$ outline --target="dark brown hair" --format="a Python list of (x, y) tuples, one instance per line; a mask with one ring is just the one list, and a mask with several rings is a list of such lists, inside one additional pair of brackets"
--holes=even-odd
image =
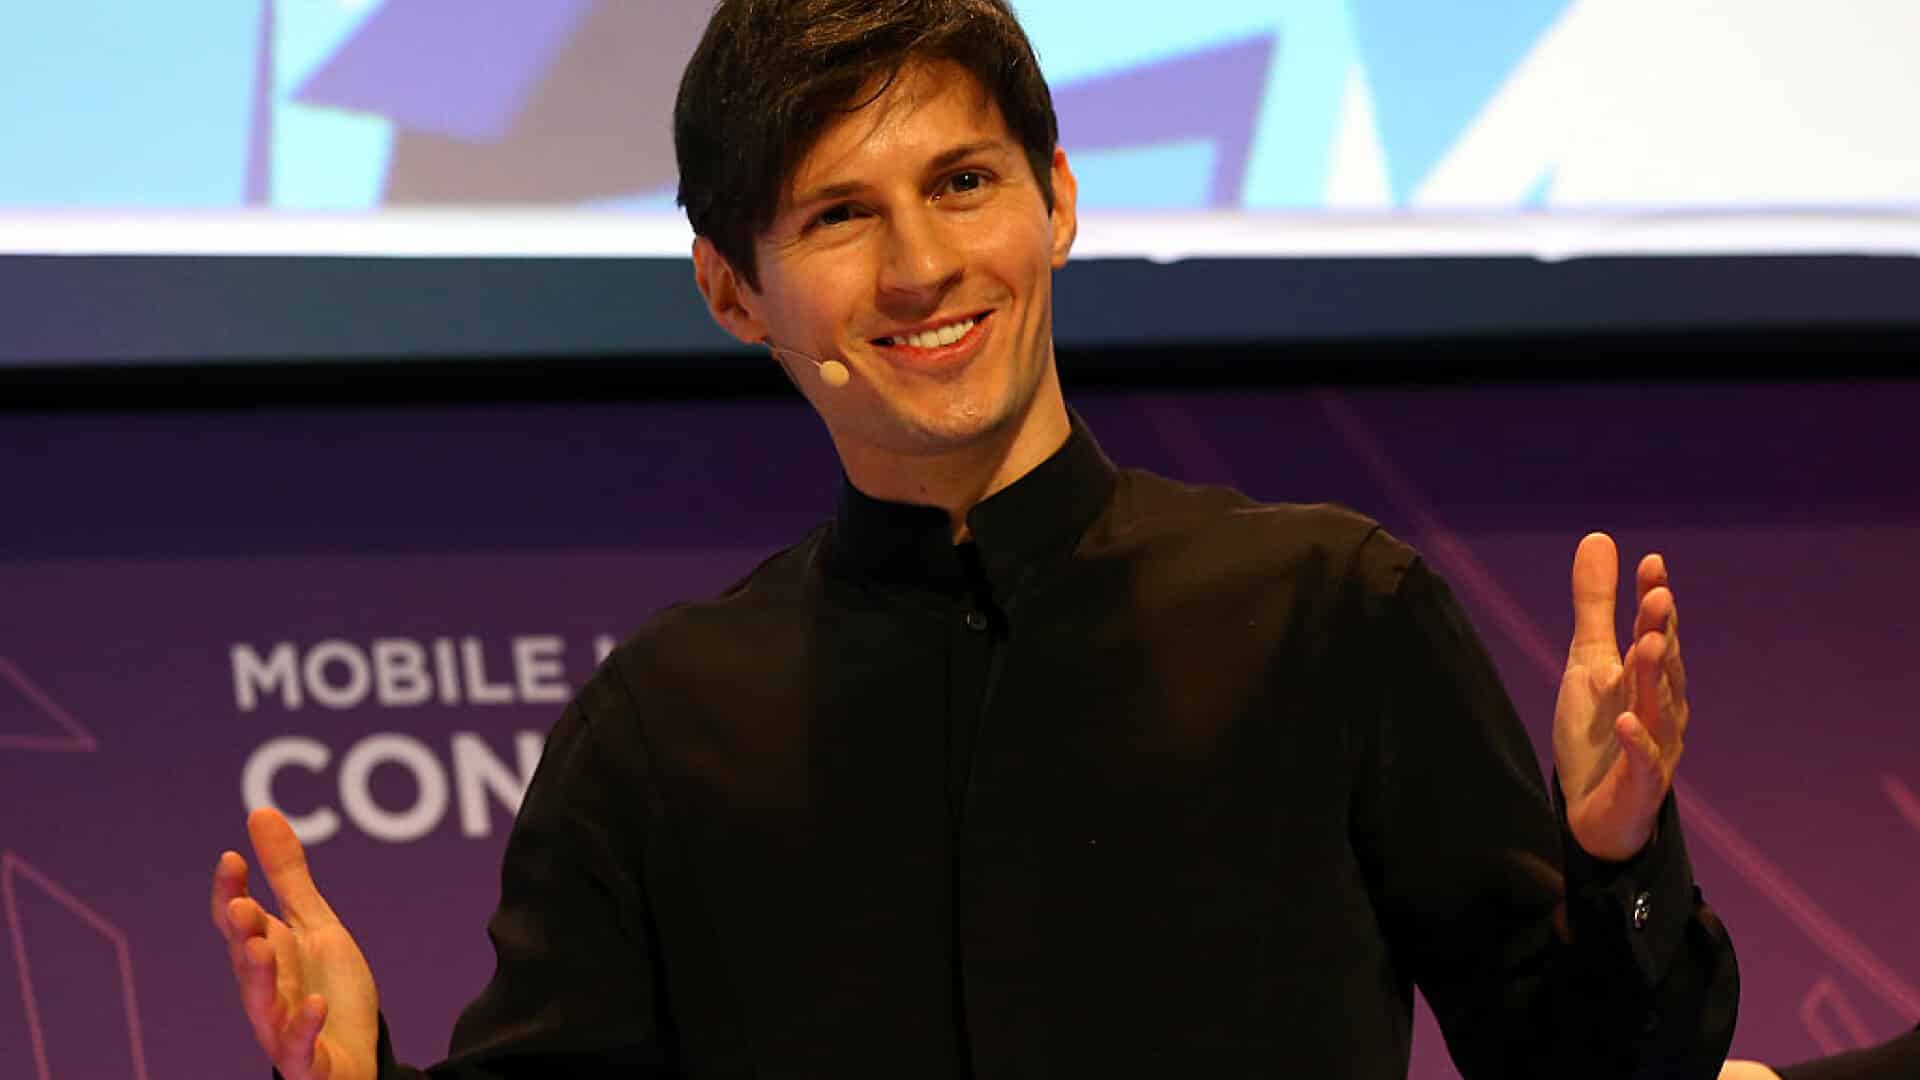
[(910, 61), (954, 61), (977, 79), (1022, 147), (1050, 210), (1052, 204), (1051, 159), (1058, 135), (1051, 96), (1029, 42), (1005, 0), (721, 0), (683, 74), (674, 110), (674, 137), (679, 177), (678, 198), (695, 233), (707, 238), (752, 288), (759, 289), (754, 241), (772, 223), (785, 189), (802, 158), (834, 120), (871, 102), (874, 93), (855, 99), (876, 82), (883, 90)]

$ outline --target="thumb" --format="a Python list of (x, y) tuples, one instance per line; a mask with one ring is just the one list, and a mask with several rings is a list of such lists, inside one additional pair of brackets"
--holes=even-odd
[(1583, 653), (1601, 647), (1617, 658), (1619, 654), (1615, 618), (1615, 608), (1619, 571), (1617, 546), (1607, 534), (1595, 531), (1583, 538), (1576, 549), (1571, 576), (1572, 605), (1574, 618), (1572, 649)]
[(287, 922), (296, 926), (320, 925), (338, 921), (318, 890), (310, 873), (304, 848), (283, 815), (273, 807), (260, 807), (248, 816), (247, 827), (257, 860)]

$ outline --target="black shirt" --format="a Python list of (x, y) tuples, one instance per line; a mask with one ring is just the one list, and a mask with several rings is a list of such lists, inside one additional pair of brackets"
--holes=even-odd
[[(767, 561), (717, 600), (670, 607), (615, 652), (558, 721), (508, 840), (500, 905), (489, 925), (498, 972), (459, 1022), (439, 1076), (960, 1077), (1404, 1077), (1415, 982), (1432, 1005), (1466, 1077), (1714, 1076), (1732, 1033), (1738, 981), (1729, 938), (1698, 898), (1671, 800), (1651, 846), (1628, 864), (1601, 864), (1576, 850), (1494, 668), (1455, 600), (1414, 552), (1359, 515), (1331, 506), (1260, 505), (1237, 493), (1114, 468), (1076, 417), (1071, 439), (1041, 466), (971, 511), (969, 544), (955, 545), (943, 510), (881, 502), (847, 486), (835, 520)], [(403, 1073), (383, 1041), (384, 1075)]]

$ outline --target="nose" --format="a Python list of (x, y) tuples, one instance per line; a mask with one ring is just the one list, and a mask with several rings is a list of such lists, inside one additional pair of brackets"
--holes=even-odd
[(946, 294), (961, 278), (964, 261), (953, 237), (940, 223), (923, 214), (902, 214), (890, 220), (879, 272), (878, 292), (881, 306), (897, 317), (916, 317), (937, 308)]

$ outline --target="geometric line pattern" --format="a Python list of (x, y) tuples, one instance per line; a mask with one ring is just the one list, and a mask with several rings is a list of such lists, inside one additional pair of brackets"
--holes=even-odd
[(11, 749), (56, 752), (89, 752), (97, 750), (98, 744), (94, 736), (48, 695), (33, 683), (6, 656), (0, 656), (0, 683), (11, 684), (23, 698), (67, 732), (63, 735), (0, 734), (0, 750)]
[(1882, 776), (1882, 786), (1889, 799), (1904, 818), (1916, 831), (1920, 833), (1920, 797), (1916, 797), (1903, 781), (1890, 773)]
[[(1687, 807), (1688, 825), (1829, 956), (1875, 992), (1901, 1016), (1920, 1016), (1920, 992), (1885, 964), (1837, 920), (1828, 915), (1784, 870), (1768, 858), (1690, 785), (1676, 780), (1675, 790)], [(1425, 546), (1450, 577), (1475, 594), (1509, 636), (1550, 681), (1558, 683), (1563, 666), (1539, 628), (1411, 486), (1365, 424), (1334, 391), (1320, 390), (1312, 392), (1325, 415), (1427, 541)]]
[[(1805, 1028), (1824, 1054), (1834, 1054), (1868, 1045), (1872, 1038), (1867, 1027), (1843, 992), (1830, 978), (1821, 977), (1810, 989), (1801, 1004), (1799, 1014)], [(1822, 1005), (1845, 1031), (1845, 1035), (1835, 1031), (1823, 1013)]]
[(1820, 948), (1873, 991), (1900, 1016), (1920, 1016), (1920, 991), (1881, 961), (1877, 955), (1823, 909), (1782, 870), (1735, 830), (1729, 821), (1701, 801), (1696, 792), (1678, 786), (1687, 803), (1690, 826), (1697, 824), (1699, 833), (1768, 898)]
[(52, 1080), (36, 992), (33, 985), (27, 951), (25, 929), (19, 912), (16, 880), (23, 877), (111, 943), (117, 956), (123, 1006), (131, 1046), (134, 1080), (147, 1080), (144, 1049), (127, 937), (125, 933), (37, 869), (10, 851), (0, 854), (0, 889), (26, 1011), (33, 1053), (39, 1080)]
[(1141, 395), (1136, 402), (1137, 410), (1155, 430), (1158, 440), (1177, 464), (1181, 475), (1193, 482), (1217, 483), (1236, 488), (1232, 469), (1224, 456), (1220, 454), (1194, 421), (1192, 414), (1173, 401), (1153, 395)]

